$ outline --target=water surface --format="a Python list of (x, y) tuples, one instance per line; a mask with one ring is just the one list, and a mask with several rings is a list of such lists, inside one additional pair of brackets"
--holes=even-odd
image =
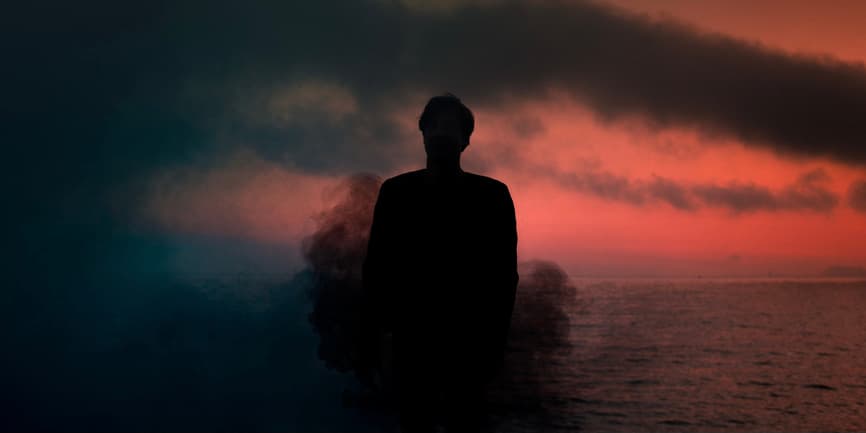
[(866, 431), (866, 281), (831, 279), (812, 280), (744, 279), (620, 280), (573, 279), (580, 300), (569, 306), (571, 351), (551, 360), (542, 380), (548, 392), (540, 400), (551, 415), (540, 421), (518, 417), (503, 420), (502, 431), (536, 430), (543, 421), (548, 431)]

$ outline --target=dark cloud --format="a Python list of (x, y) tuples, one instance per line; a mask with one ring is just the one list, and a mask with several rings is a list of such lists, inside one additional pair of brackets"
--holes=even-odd
[(752, 183), (730, 182), (726, 184), (678, 182), (655, 174), (650, 180), (632, 179), (597, 168), (587, 167), (570, 171), (563, 171), (536, 164), (515, 162), (514, 169), (523, 170), (536, 176), (550, 178), (567, 188), (608, 200), (623, 202), (638, 206), (660, 202), (679, 210), (692, 211), (704, 207), (712, 207), (726, 209), (734, 213), (762, 211), (802, 211), (829, 212), (839, 204), (839, 197), (824, 184), (830, 179), (824, 169), (816, 169), (803, 174), (791, 184), (775, 191), (765, 186)]
[(866, 179), (860, 179), (851, 184), (848, 191), (848, 202), (851, 207), (860, 212), (866, 212)]
[[(386, 169), (413, 157), (401, 151), (405, 138), (389, 113), (395, 110), (407, 117), (406, 106), (421, 108), (427, 95), (449, 90), (461, 95), (472, 107), (504, 108), (511, 102), (544, 97), (558, 88), (586, 104), (604, 120), (637, 115), (658, 126), (694, 126), (711, 134), (722, 133), (793, 155), (830, 157), (846, 163), (865, 163), (863, 118), (866, 113), (866, 74), (862, 65), (785, 53), (666, 20), (654, 20), (590, 2), (480, 2), (445, 9), (406, 7), (412, 3), (373, 1), (334, 5), (256, 0), (240, 8), (217, 5), (201, 8), (189, 1), (118, 5), (108, 2), (88, 2), (73, 8), (60, 2), (36, 7), (20, 6), (6, 29), (21, 42), (10, 49), (16, 66), (7, 70), (17, 126), (31, 131), (12, 138), (25, 143), (53, 140), (56, 130), (80, 139), (62, 149), (52, 144), (53, 155), (70, 157), (65, 164), (80, 165), (93, 156), (106, 174), (118, 176), (165, 161), (213, 152), (241, 141), (269, 157), (315, 171), (350, 172), (360, 164), (373, 170)], [(265, 125), (248, 117), (272, 117), (270, 110), (291, 110), (291, 105), (267, 105), (260, 97), (309, 80), (333, 84), (355, 99), (356, 109), (343, 112), (337, 123), (315, 101), (333, 101), (333, 93), (319, 99), (307, 93), (310, 115), (297, 118), (304, 122), (279, 122)], [(531, 122), (514, 127), (523, 134), (538, 130)]]
[(805, 173), (795, 182), (779, 191), (775, 192), (765, 187), (751, 183), (746, 184), (733, 182), (725, 185), (717, 185), (713, 184), (697, 185), (692, 188), (695, 195), (707, 205), (725, 207), (735, 212), (801, 210), (824, 212), (830, 211), (838, 205), (839, 199), (836, 194), (821, 185), (827, 178), (826, 173), (820, 169)]
[[(105, 189), (127, 188), (129, 182), (166, 164), (191, 163), (216, 156), (243, 143), (266, 157), (308, 170), (340, 174), (363, 168), (383, 172), (420, 156), (407, 150), (406, 141), (418, 138), (416, 130), (406, 136), (393, 114), (413, 119), (429, 95), (450, 89), (475, 108), (504, 109), (511, 103), (547, 96), (550, 91), (563, 91), (586, 104), (604, 120), (637, 115), (657, 126), (692, 126), (711, 134), (726, 134), (793, 155), (830, 157), (849, 164), (865, 162), (863, 116), (866, 112), (866, 74), (862, 65), (782, 53), (756, 44), (703, 32), (679, 23), (649, 19), (590, 2), (449, 2), (450, 8), (409, 8), (418, 2), (351, 2), (334, 5), (256, 0), (238, 8), (214, 4), (204, 9), (191, 1), (118, 4), (106, 2), (18, 4), (10, 10), (4, 32), (10, 67), (4, 70), (5, 94), (3, 142), (12, 143), (7, 157), (20, 162), (6, 175), (22, 201), (38, 209), (62, 196), (78, 193), (84, 200), (101, 199)], [(526, 119), (517, 121), (513, 129), (524, 136), (539, 132), (540, 123)], [(267, 99), (306, 83), (308, 91), (288, 94), (289, 102)], [(619, 188), (606, 179), (596, 188)], [(674, 193), (659, 184), (661, 195)]]
[(568, 188), (584, 192), (611, 200), (625, 202), (637, 205), (642, 205), (647, 201), (648, 197), (643, 187), (635, 184), (628, 178), (604, 171), (570, 171), (550, 172), (549, 175), (554, 177), (559, 183)]
[(450, 88), (472, 100), (495, 106), (511, 97), (538, 97), (551, 88), (563, 89), (592, 107), (603, 119), (638, 114), (658, 126), (692, 125), (711, 133), (727, 134), (792, 155), (827, 156), (844, 162), (865, 163), (866, 154), (860, 144), (866, 136), (861, 120), (866, 112), (866, 69), (861, 65), (824, 58), (811, 58), (774, 51), (760, 45), (700, 31), (673, 21), (656, 21), (586, 2), (561, 3), (543, 2), (504, 2), (482, 7), (468, 7), (449, 14), (406, 14), (404, 27), (393, 35), (402, 41), (398, 82), (408, 87)]
[(655, 175), (652, 180), (646, 186), (646, 192), (648, 196), (658, 200), (669, 204), (675, 208), (683, 210), (693, 210), (698, 206), (690, 196), (687, 188), (671, 180)]
[[(470, 105), (497, 109), (522, 100), (546, 97), (551, 90), (563, 91), (590, 107), (603, 120), (639, 115), (656, 127), (682, 126), (695, 127), (707, 134), (721, 134), (742, 139), (749, 145), (765, 146), (790, 156), (827, 156), (846, 163), (863, 164), (866, 159), (861, 143), (866, 136), (861, 120), (866, 112), (866, 70), (863, 65), (775, 51), (755, 43), (709, 33), (669, 20), (656, 20), (588, 2), (503, 2), (464, 5), (446, 12), (407, 8), (394, 3), (376, 2), (366, 4), (361, 15), (354, 5), (332, 9), (326, 14), (317, 10), (300, 10), (287, 6), (261, 5), (259, 9), (285, 21), (275, 28), (267, 27), (278, 18), (261, 20), (258, 32), (249, 32), (227, 11), (216, 9), (208, 12), (183, 35), (195, 58), (208, 51), (196, 35), (206, 35), (210, 26), (228, 27), (225, 50), (249, 63), (232, 77), (234, 85), (250, 82), (248, 69), (256, 68), (255, 83), (265, 89), (274, 84), (312, 76), (341, 83), (359, 100), (358, 115), (346, 117), (344, 124), (323, 134), (324, 128), (314, 122), (307, 128), (295, 126), (271, 131), (282, 137), (297, 137), (297, 143), (313, 143), (287, 152), (293, 159), (314, 169), (332, 166), (339, 161), (324, 161), (314, 151), (317, 146), (328, 145), (337, 157), (361, 156), (360, 162), (376, 163), (356, 150), (360, 142), (387, 154), (388, 142), (399, 139), (384, 114), (396, 108), (422, 105), (425, 97), (448, 89), (462, 96)], [(319, 18), (316, 29), (299, 20)], [(308, 42), (304, 47), (286, 41), (300, 39)], [(355, 134), (359, 128), (370, 133)], [(252, 59), (246, 48), (258, 56)]]
[(346, 11), (334, 11), (330, 23), (346, 37), (341, 45), (333, 45), (328, 38), (307, 37), (318, 50), (315, 55), (291, 57), (291, 62), (308, 66), (349, 85), (364, 102), (364, 109), (380, 110), (398, 103), (413, 91), (433, 93), (447, 88), (463, 96), (468, 102), (491, 107), (523, 98), (543, 97), (551, 89), (563, 89), (607, 119), (639, 114), (658, 126), (693, 125), (708, 132), (735, 136), (752, 144), (763, 145), (791, 155), (832, 157), (844, 162), (866, 163), (866, 154), (859, 145), (866, 136), (860, 121), (866, 112), (866, 73), (862, 65), (786, 54), (756, 44), (698, 31), (685, 25), (669, 21), (654, 21), (590, 3), (503, 2), (479, 6), (470, 5), (448, 13), (422, 13), (392, 6), (368, 7), (364, 18), (349, 24), (342, 19)]

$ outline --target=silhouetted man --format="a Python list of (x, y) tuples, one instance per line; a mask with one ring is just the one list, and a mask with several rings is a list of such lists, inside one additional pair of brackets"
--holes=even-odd
[(470, 110), (453, 94), (430, 98), (419, 120), (427, 158), (426, 168), (401, 174), (388, 179), (382, 184), (375, 207), (367, 253), (363, 266), (364, 310), (378, 332), (391, 332), (393, 337), (393, 360), (401, 427), (402, 431), (432, 431), (437, 418), (451, 431), (480, 431), (486, 415), (484, 404), (485, 388), (501, 368), (518, 282), (516, 247), (517, 237), (514, 206), (507, 185), (491, 178), (462, 171), (459, 158), (467, 146), (474, 127), (474, 118)]

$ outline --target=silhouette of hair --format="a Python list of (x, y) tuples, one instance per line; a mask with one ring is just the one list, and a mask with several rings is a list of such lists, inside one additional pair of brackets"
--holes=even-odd
[(453, 112), (457, 114), (460, 123), (464, 138), (468, 142), (471, 135), (474, 130), (474, 116), (470, 109), (464, 105), (458, 97), (451, 93), (446, 93), (442, 95), (432, 97), (426, 105), (419, 119), (419, 130), (423, 132), (428, 125), (439, 115), (444, 112)]

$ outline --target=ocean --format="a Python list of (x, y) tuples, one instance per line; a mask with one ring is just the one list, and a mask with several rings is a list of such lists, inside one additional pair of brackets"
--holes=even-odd
[(866, 431), (866, 281), (841, 279), (572, 279), (577, 301), (562, 303), (568, 315), (566, 346), (546, 352), (524, 383), (536, 388), (526, 393), (544, 410), (542, 415), (516, 410), (501, 410), (495, 419), (501, 431), (601, 431), (620, 432), (663, 431), (787, 432), (798, 431)]

